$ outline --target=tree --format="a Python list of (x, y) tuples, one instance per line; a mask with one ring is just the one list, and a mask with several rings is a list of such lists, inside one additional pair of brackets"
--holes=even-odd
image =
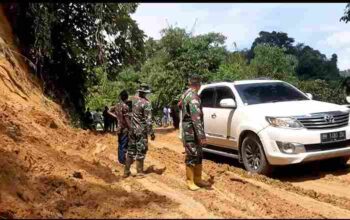
[(289, 37), (287, 33), (273, 31), (271, 32), (272, 33), (263, 31), (259, 32), (259, 37), (256, 38), (252, 44), (250, 51), (248, 55), (249, 60), (253, 58), (254, 56), (254, 48), (259, 44), (274, 46), (282, 48), (284, 48), (287, 53), (292, 54), (294, 49), (293, 47), (294, 39)]
[(95, 66), (104, 68), (102, 72), (107, 73), (108, 78), (115, 79), (123, 67), (131, 65), (137, 67), (144, 61), (144, 32), (138, 28), (136, 22), (129, 16), (137, 9), (137, 4), (131, 3), (118, 4), (114, 3), (86, 3), (82, 4), (76, 3), (10, 3), (6, 5), (9, 17), (23, 49), (23, 54), (31, 59), (36, 65), (36, 73), (43, 79), (45, 92), (53, 91), (59, 101), (62, 93), (67, 94), (67, 102), (77, 113), (83, 113), (85, 104), (85, 97), (88, 91), (87, 86), (99, 81), (95, 71)]
[(326, 56), (319, 51), (314, 49), (309, 46), (299, 43), (295, 47), (293, 44), (295, 39), (288, 37), (287, 33), (271, 31), (273, 32), (260, 31), (259, 36), (254, 41), (248, 54), (249, 61), (255, 57), (254, 51), (255, 47), (260, 44), (265, 45), (275, 46), (284, 49), (284, 53), (296, 56), (298, 63), (296, 70), (298, 77), (305, 80), (308, 79), (323, 79), (328, 81), (331, 80), (339, 80), (339, 71), (337, 67), (337, 58), (335, 53), (329, 61)]
[(350, 20), (350, 3), (348, 3), (345, 8), (344, 13), (344, 14), (340, 19), (340, 21), (345, 21), (343, 22), (348, 23)]
[(183, 29), (176, 27), (170, 27), (161, 31), (163, 37), (158, 41), (148, 41), (147, 51), (151, 51), (152, 56), (146, 61), (141, 70), (142, 80), (150, 84), (154, 92), (151, 97), (154, 110), (157, 111), (163, 106), (178, 98), (179, 94), (183, 92), (187, 85), (187, 80), (191, 74), (196, 73), (203, 76), (207, 81), (211, 74), (217, 71), (228, 53), (224, 45), (226, 39), (222, 34), (214, 33), (210, 33), (196, 36), (192, 36)]
[(252, 68), (254, 68), (258, 77), (267, 77), (275, 79), (283, 80), (291, 82), (298, 80), (295, 75), (295, 70), (298, 64), (296, 57), (292, 55), (285, 54), (285, 49), (280, 48), (275, 46), (265, 45), (259, 45), (255, 47), (254, 52), (255, 56), (251, 63)]
[(256, 78), (257, 77), (256, 72), (250, 65), (249, 67), (248, 61), (245, 56), (245, 54), (239, 51), (240, 52), (234, 52), (228, 55), (228, 56), (224, 62), (219, 66), (219, 68), (215, 74), (210, 74), (209, 79), (209, 81), (230, 81), (248, 79)]
[(339, 70), (337, 67), (337, 55), (334, 53), (329, 61), (326, 56), (317, 50), (315, 50), (309, 46), (306, 46), (302, 44), (298, 44), (296, 47), (295, 54), (298, 58), (299, 64), (296, 70), (298, 77), (305, 80), (310, 79), (336, 80), (340, 79)]
[(118, 74), (118, 80), (109, 80), (107, 72), (105, 72), (103, 67), (97, 67), (93, 69), (96, 76), (98, 82), (95, 83), (88, 86), (88, 91), (86, 96), (86, 100), (87, 106), (91, 109), (104, 108), (104, 106), (110, 106), (115, 104), (119, 99), (119, 94), (122, 90), (126, 89), (130, 95), (135, 94), (137, 88), (140, 81), (140, 75), (132, 68), (126, 68)]

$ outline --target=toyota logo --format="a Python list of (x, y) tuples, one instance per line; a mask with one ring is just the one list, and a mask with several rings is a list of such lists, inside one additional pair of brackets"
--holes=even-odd
[(325, 117), (324, 115), (324, 120), (328, 123), (334, 123), (335, 121), (334, 117), (331, 115), (326, 115)]

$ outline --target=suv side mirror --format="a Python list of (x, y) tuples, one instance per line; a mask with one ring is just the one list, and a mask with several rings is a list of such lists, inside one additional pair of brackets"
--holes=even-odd
[(346, 99), (347, 102), (350, 103), (350, 96), (347, 96)]
[(226, 99), (222, 99), (220, 102), (220, 107), (229, 108), (235, 108), (237, 107), (236, 105), (236, 101), (235, 103), (234, 99), (228, 98)]
[(306, 93), (307, 97), (311, 99), (313, 99), (313, 95), (310, 93)]

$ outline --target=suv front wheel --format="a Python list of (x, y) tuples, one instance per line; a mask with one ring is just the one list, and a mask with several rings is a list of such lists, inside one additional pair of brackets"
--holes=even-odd
[(243, 163), (246, 170), (253, 173), (257, 173), (267, 175), (271, 173), (272, 171), (272, 167), (268, 162), (265, 156), (265, 154), (261, 143), (259, 139), (256, 135), (250, 134), (248, 134), (244, 139), (242, 143), (241, 154)]

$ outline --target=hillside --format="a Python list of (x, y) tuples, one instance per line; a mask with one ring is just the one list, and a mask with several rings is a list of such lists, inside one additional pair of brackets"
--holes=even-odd
[(133, 177), (122, 179), (123, 167), (117, 163), (116, 139), (114, 135), (95, 133), (71, 127), (67, 116), (60, 106), (43, 95), (39, 81), (30, 73), (23, 58), (19, 56), (11, 29), (1, 9), (0, 10), (0, 165), (0, 218), (156, 218), (257, 218), (261, 217), (276, 218), (350, 218), (350, 194), (348, 188), (350, 181), (350, 169), (338, 170), (320, 167), (300, 166), (283, 169), (273, 179), (262, 176), (249, 174), (236, 163), (220, 157), (208, 156), (204, 161), (205, 177), (214, 183), (212, 189), (202, 189), (197, 192), (188, 191), (185, 184), (185, 173), (183, 147), (178, 139), (176, 131), (158, 129), (156, 141), (150, 143), (150, 149), (145, 162), (147, 176), (141, 180)]

